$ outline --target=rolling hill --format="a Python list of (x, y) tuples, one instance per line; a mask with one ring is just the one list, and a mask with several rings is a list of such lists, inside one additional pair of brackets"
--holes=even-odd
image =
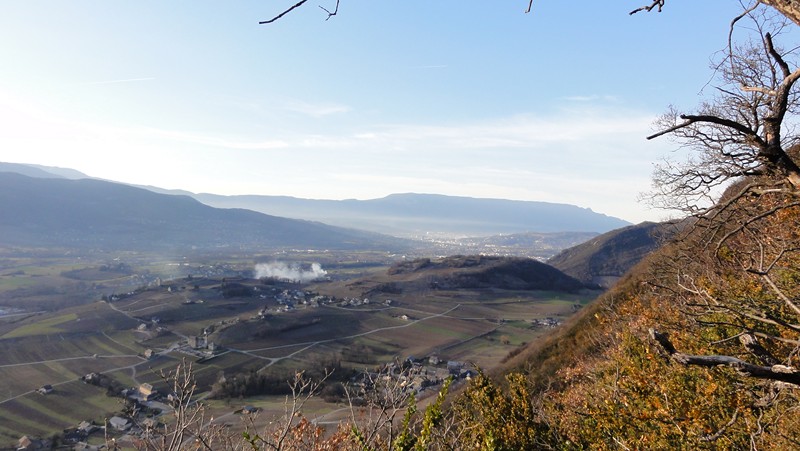
[(529, 258), (472, 255), (466, 256), (459, 255), (435, 259), (423, 258), (404, 261), (395, 264), (384, 272), (344, 282), (349, 296), (371, 296), (379, 294), (388, 295), (398, 294), (411, 295), (425, 294), (434, 291), (483, 289), (496, 290), (541, 290), (573, 293), (585, 288), (584, 284), (551, 266)]

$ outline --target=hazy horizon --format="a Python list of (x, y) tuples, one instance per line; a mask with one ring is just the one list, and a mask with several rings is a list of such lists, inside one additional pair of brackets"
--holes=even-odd
[(710, 74), (708, 59), (725, 45), (729, 21), (740, 5), (722, 0), (671, 5), (662, 13), (627, 15), (637, 5), (542, 3), (525, 15), (526, 0), (501, 4), (411, 1), (400, 5), (343, 1), (338, 15), (326, 21), (324, 11), (308, 4), (271, 25), (257, 25), (288, 7), (293, 2), (183, 3), (141, 2), (130, 4), (80, 0), (68, 3), (36, 1), (9, 3), (0, 22), (0, 57), (13, 63), (0, 75), (0, 141), (4, 161), (73, 168), (93, 177), (135, 184), (218, 194), (282, 195), (312, 199), (373, 199), (404, 192), (572, 204), (635, 223), (662, 219), (669, 213), (639, 203), (636, 196), (649, 189), (652, 165), (678, 148), (668, 140), (645, 141), (654, 119), (673, 103), (692, 109)]

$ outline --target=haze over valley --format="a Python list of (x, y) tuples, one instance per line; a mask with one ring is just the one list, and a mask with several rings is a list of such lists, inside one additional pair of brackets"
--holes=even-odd
[(349, 1), (130, 2), (29, 0), (4, 4), (0, 23), (0, 172), (0, 451), (79, 450), (195, 451), (536, 450), (800, 450), (800, 128), (800, 0), (575, 2)]
[[(546, 334), (598, 294), (599, 285), (580, 281), (541, 261), (627, 222), (570, 205), (429, 195), (404, 194), (371, 201), (319, 201), (261, 196), (227, 197), (169, 192), (89, 178), (68, 168), (0, 163), (0, 210), (15, 212), (0, 219), (2, 270), (0, 274), (0, 345), (4, 356), (0, 370), (9, 383), (0, 404), (0, 436), (9, 444), (21, 433), (44, 438), (84, 422), (101, 426), (104, 417), (126, 418), (132, 427), (118, 439), (131, 440), (143, 432), (139, 424), (145, 417), (117, 411), (121, 399), (139, 399), (151, 417), (168, 423), (164, 397), (169, 391), (157, 374), (187, 359), (196, 362), (200, 394), (213, 400), (208, 407), (233, 427), (239, 427), (230, 398), (236, 390), (245, 390), (248, 402), (276, 416), (269, 397), (283, 393), (281, 388), (239, 388), (221, 381), (252, 373), (280, 387), (297, 367), (315, 374), (328, 365), (338, 373), (327, 384), (334, 390), (363, 368), (413, 357), (421, 360), (432, 377), (417, 389), (423, 398), (436, 390), (455, 362), (466, 372), (471, 364), (490, 370), (528, 342)], [(335, 405), (322, 403), (313, 414), (334, 422), (343, 418)], [(58, 436), (98, 442), (100, 435), (84, 431)], [(140, 394), (145, 385), (161, 395), (141, 399), (120, 392)], [(39, 417), (36, 427), (19, 419)], [(293, 219), (265, 213), (273, 209)]]

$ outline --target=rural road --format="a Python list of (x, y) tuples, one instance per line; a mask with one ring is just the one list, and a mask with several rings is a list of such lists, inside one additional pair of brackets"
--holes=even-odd
[[(400, 325), (383, 327), (356, 334), (322, 340), (296, 343), (285, 345), (276, 346), (245, 350), (228, 348), (230, 352), (235, 352), (266, 360), (270, 362), (263, 367), (258, 371), (262, 371), (272, 365), (280, 361), (294, 356), (317, 345), (332, 342), (356, 338), (387, 330), (391, 330), (409, 327), (422, 321), (445, 316), (459, 308), (462, 304), (457, 305), (443, 312), (431, 315), (411, 321)], [(252, 354), (255, 352), (280, 349), (297, 347), (298, 346), (303, 346), (303, 348), (281, 357), (265, 357)]]

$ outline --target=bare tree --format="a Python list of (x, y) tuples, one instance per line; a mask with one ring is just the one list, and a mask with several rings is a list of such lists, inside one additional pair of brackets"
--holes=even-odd
[[(654, 179), (655, 196), (664, 206), (680, 209), (695, 216), (693, 226), (676, 248), (676, 254), (658, 271), (672, 280), (658, 288), (678, 287), (674, 294), (684, 312), (711, 336), (720, 338), (707, 346), (720, 354), (696, 355), (679, 352), (665, 333), (652, 329), (649, 336), (674, 361), (684, 365), (731, 367), (747, 377), (800, 386), (800, 372), (795, 368), (800, 347), (800, 304), (796, 300), (800, 294), (798, 265), (800, 254), (800, 171), (797, 162), (800, 139), (794, 130), (800, 106), (796, 82), (800, 77), (800, 71), (795, 63), (796, 47), (783, 49), (775, 43), (789, 25), (785, 19), (755, 4), (732, 22), (733, 28), (743, 19), (749, 20), (755, 37), (740, 45), (730, 44), (722, 60), (713, 66), (717, 74), (714, 96), (699, 106), (697, 113), (683, 114), (672, 108), (658, 121), (661, 131), (649, 137), (654, 138), (669, 134), (695, 155), (681, 163), (668, 162), (657, 169)], [(716, 196), (724, 190), (725, 194), (718, 202)]]
[[(700, 105), (695, 113), (682, 113), (672, 106), (658, 121), (656, 126), (662, 130), (647, 139), (668, 135), (693, 152), (688, 160), (680, 162), (668, 161), (658, 167), (654, 175), (654, 192), (651, 198), (657, 206), (680, 210), (692, 214), (704, 214), (710, 205), (714, 205), (720, 192), (733, 181), (743, 177), (760, 176), (773, 182), (768, 189), (782, 189), (794, 191), (800, 188), (800, 168), (794, 158), (799, 140), (793, 129), (792, 120), (800, 108), (796, 83), (800, 75), (800, 71), (795, 63), (796, 47), (785, 50), (775, 45), (775, 38), (782, 35), (788, 24), (786, 20), (760, 8), (750, 8), (743, 15), (751, 20), (756, 37), (740, 45), (731, 44), (723, 59), (712, 66), (717, 74), (714, 87), (715, 93), (710, 99)], [(754, 187), (740, 194), (747, 195), (767, 188)]]
[(192, 448), (210, 450), (223, 448), (223, 444), (231, 442), (230, 438), (221, 426), (212, 424), (206, 416), (206, 410), (203, 405), (194, 398), (197, 387), (192, 365), (184, 360), (175, 367), (172, 371), (160, 373), (162, 380), (166, 382), (171, 391), (170, 395), (172, 411), (167, 417), (167, 423), (160, 427), (144, 427), (141, 440), (135, 443), (137, 449), (144, 450), (175, 451), (187, 448), (190, 443)]
[(407, 411), (412, 413), (416, 410), (413, 390), (409, 382), (418, 374), (417, 370), (411, 369), (403, 370), (400, 362), (385, 365), (377, 372), (364, 371), (361, 375), (361, 379), (356, 385), (347, 388), (348, 402), (351, 406), (351, 422), (354, 426), (353, 433), (357, 442), (365, 447), (390, 447), (396, 441), (400, 428), (399, 420)]
[(365, 371), (356, 385), (348, 388), (347, 393), (351, 411), (350, 432), (350, 439), (360, 449), (383, 449), (406, 450), (449, 449), (446, 444), (458, 434), (459, 425), (455, 423), (451, 413), (444, 412), (443, 405), (452, 380), (435, 381), (434, 385), (442, 383), (436, 399), (425, 408), (423, 412), (418, 412), (416, 394), (422, 388), (420, 384), (425, 378), (421, 368), (395, 362), (383, 366), (379, 371), (373, 372)]
[[(197, 387), (193, 365), (184, 361), (168, 372), (162, 372), (161, 376), (171, 389), (170, 400), (172, 411), (165, 416), (165, 424), (158, 427), (142, 427), (141, 438), (133, 442), (136, 449), (147, 451), (176, 451), (185, 449), (226, 450), (273, 450), (278, 451), (340, 449), (342, 434), (331, 438), (325, 436), (323, 429), (313, 424), (303, 416), (302, 410), (308, 400), (314, 397), (329, 375), (327, 371), (321, 380), (312, 380), (301, 371), (296, 373), (292, 379), (287, 381), (291, 393), (286, 396), (283, 413), (277, 416), (260, 430), (255, 426), (257, 414), (245, 413), (243, 417), (245, 430), (243, 434), (232, 434), (224, 425), (215, 423), (203, 403), (195, 399)], [(106, 440), (110, 447), (114, 445), (112, 441)]]
[(248, 429), (244, 434), (244, 438), (254, 450), (263, 449), (279, 451), (284, 450), (302, 450), (319, 449), (324, 439), (322, 429), (312, 424), (302, 414), (302, 409), (309, 400), (318, 394), (319, 390), (330, 375), (327, 370), (321, 380), (314, 380), (306, 376), (303, 371), (297, 371), (294, 376), (288, 383), (291, 393), (287, 395), (284, 404), (284, 413), (269, 423), (266, 429), (259, 433), (254, 432), (254, 418), (249, 418)]

